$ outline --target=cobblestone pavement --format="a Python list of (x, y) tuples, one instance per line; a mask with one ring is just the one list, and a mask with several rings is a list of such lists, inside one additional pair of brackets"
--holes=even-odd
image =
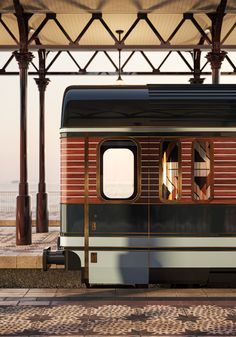
[(211, 289), (207, 290), (195, 289), (176, 290), (148, 289), (135, 290), (129, 289), (79, 289), (75, 290), (51, 289), (0, 289), (0, 296), (2, 296), (0, 303), (0, 336), (136, 336), (236, 336), (236, 291), (227, 289)]

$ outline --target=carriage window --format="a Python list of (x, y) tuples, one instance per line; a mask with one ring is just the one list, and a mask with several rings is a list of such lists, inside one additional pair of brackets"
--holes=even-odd
[(136, 144), (132, 141), (128, 140), (113, 140), (104, 142), (101, 146), (101, 160), (100, 175), (101, 179), (100, 182), (101, 192), (102, 196), (106, 199), (125, 199), (129, 200), (134, 198), (137, 192), (137, 148)]
[(205, 141), (194, 141), (193, 144), (193, 199), (202, 201), (211, 199), (212, 195), (212, 183), (211, 185), (212, 177), (211, 167), (212, 151), (212, 143)]
[(180, 198), (180, 146), (179, 142), (175, 141), (163, 141), (161, 144), (161, 156), (160, 179), (160, 196), (163, 201), (172, 201), (176, 200)]

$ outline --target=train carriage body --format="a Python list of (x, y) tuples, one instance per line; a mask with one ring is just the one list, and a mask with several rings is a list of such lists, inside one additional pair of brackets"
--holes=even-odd
[(236, 274), (236, 87), (232, 85), (193, 85), (149, 85), (145, 86), (80, 86), (70, 87), (65, 91), (62, 110), (61, 139), (61, 222), (60, 245), (65, 251), (73, 252), (76, 256), (83, 273), (83, 280), (91, 284), (144, 284), (160, 282), (177, 283), (202, 283), (222, 281), (235, 284)]

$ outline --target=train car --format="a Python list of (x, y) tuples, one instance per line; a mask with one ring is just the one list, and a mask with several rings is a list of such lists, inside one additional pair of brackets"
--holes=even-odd
[(61, 221), (60, 246), (63, 252), (68, 252), (66, 260), (68, 265), (82, 270), (83, 281), (89, 284), (142, 284), (157, 283), (206, 284), (220, 282), (236, 284), (236, 85), (146, 85), (144, 86), (73, 86), (66, 89), (63, 101), (61, 125)]

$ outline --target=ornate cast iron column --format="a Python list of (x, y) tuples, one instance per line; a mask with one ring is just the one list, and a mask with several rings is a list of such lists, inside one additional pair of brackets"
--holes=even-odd
[(16, 214), (16, 245), (24, 245), (31, 244), (32, 233), (31, 232), (31, 217), (30, 196), (28, 195), (27, 168), (27, 83), (28, 67), (33, 57), (32, 53), (25, 51), (15, 51), (14, 55), (19, 65), (20, 74), (20, 171), (19, 194), (17, 197)]
[(221, 65), (227, 53), (227, 52), (219, 50), (213, 50), (213, 51), (208, 53), (206, 57), (209, 62), (210, 62), (212, 71), (212, 83), (215, 84), (219, 84), (220, 82), (220, 71)]
[(28, 69), (29, 64), (34, 56), (28, 50), (28, 22), (31, 16), (29, 13), (24, 13), (23, 7), (21, 5), (19, 0), (13, 0), (14, 7), (18, 25), (20, 41), (20, 52), (16, 51), (13, 53), (19, 65), (20, 87), (20, 172), (19, 195), (17, 196), (16, 215), (16, 245), (24, 245), (31, 244), (32, 237), (30, 197), (28, 194), (28, 189), (27, 158), (27, 91)]
[(221, 32), (223, 20), (224, 17), (227, 4), (227, 0), (221, 0), (219, 4), (215, 13), (209, 13), (208, 15), (211, 20), (212, 26), (211, 24), (212, 46), (212, 51), (208, 53), (206, 57), (209, 62), (210, 62), (212, 71), (212, 83), (215, 84), (219, 84), (220, 72), (221, 65), (227, 53), (225, 51), (221, 51)]
[(42, 73), (40, 73), (38, 78), (35, 79), (37, 85), (39, 90), (40, 106), (40, 114), (39, 137), (39, 180), (37, 197), (36, 216), (36, 232), (39, 233), (48, 232), (48, 215), (46, 186), (45, 179), (45, 94), (46, 88), (50, 80)]

